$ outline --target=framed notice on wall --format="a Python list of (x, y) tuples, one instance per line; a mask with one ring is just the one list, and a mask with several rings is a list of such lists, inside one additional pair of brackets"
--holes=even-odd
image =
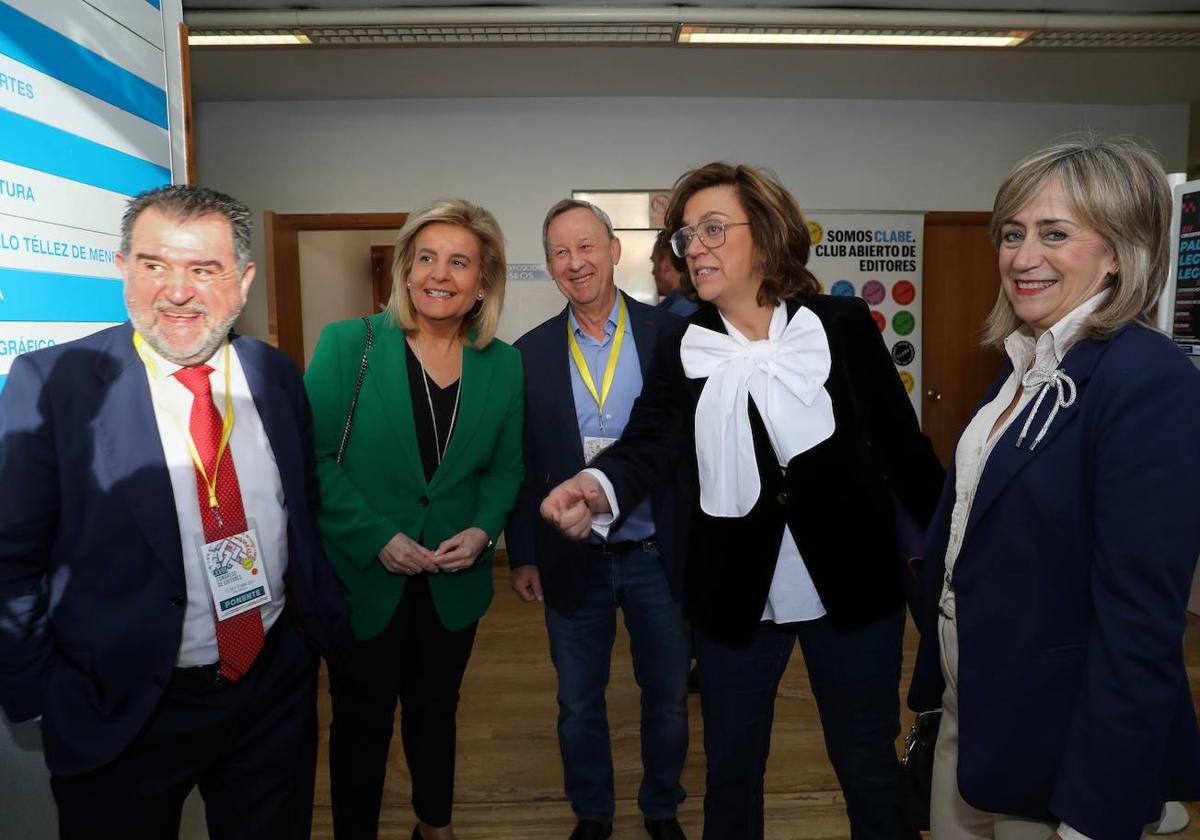
[(16, 355), (83, 336), (126, 318), (122, 286), (114, 261), (119, 247), (119, 224), (127, 197), (146, 189), (184, 179), (183, 105), (179, 32), (182, 0), (0, 0), (0, 388)]

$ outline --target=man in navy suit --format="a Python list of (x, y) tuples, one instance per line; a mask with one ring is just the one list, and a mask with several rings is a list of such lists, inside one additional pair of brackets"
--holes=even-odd
[(635, 675), (642, 692), (641, 738), (644, 773), (638, 797), (647, 831), (656, 840), (683, 839), (675, 811), (686, 795), (679, 781), (687, 750), (687, 677), (691, 645), (681, 606), (683, 535), (677, 532), (677, 488), (665, 485), (635, 508), (606, 538), (582, 544), (565, 539), (538, 515), (539, 504), (550, 489), (582, 469), (596, 454), (620, 436), (652, 358), (658, 329), (676, 316), (642, 304), (616, 291), (613, 272), (622, 248), (605, 213), (590, 203), (567, 199), (556, 204), (547, 214), (542, 230), (548, 270), (569, 302), (563, 311), (517, 340), (525, 371), (525, 480), (506, 532), (513, 588), (524, 601), (543, 600), (552, 658), (559, 677), (559, 737), (567, 793), (578, 820), (570, 840), (603, 840), (611, 835), (614, 812), (613, 767), (605, 700), (618, 607), (622, 610), (630, 638)]
[(0, 703), (14, 722), (41, 716), (46, 755), (63, 838), (175, 837), (183, 800), (197, 785), (205, 801), (211, 838), (308, 838), (316, 757), (315, 680), (318, 654), (337, 646), (347, 619), (339, 585), (320, 547), (313, 517), (316, 500), (308, 404), (298, 373), (288, 358), (260, 342), (229, 334), (253, 279), (249, 210), (229, 197), (200, 187), (168, 186), (132, 198), (124, 218), (118, 263), (131, 322), (15, 359), (0, 401)]

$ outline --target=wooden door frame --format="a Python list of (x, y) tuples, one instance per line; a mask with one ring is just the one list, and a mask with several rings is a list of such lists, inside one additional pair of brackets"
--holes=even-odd
[(299, 249), (299, 233), (303, 231), (383, 230), (402, 228), (407, 219), (408, 213), (357, 213), (279, 214), (272, 211), (264, 211), (264, 233), (266, 257), (269, 334), (269, 342), (290, 356), (303, 371), (305, 355), (302, 314)]

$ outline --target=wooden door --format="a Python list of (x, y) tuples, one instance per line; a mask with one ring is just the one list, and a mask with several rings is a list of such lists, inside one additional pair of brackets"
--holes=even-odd
[(959, 437), (979, 401), (1004, 362), (1003, 354), (979, 345), (983, 322), (994, 304), (999, 290), (997, 256), (988, 233), (989, 213), (936, 212), (925, 215), (923, 293), (923, 427), (943, 463), (948, 465)]
[(395, 246), (389, 245), (371, 246), (370, 255), (370, 260), (373, 294), (373, 313), (378, 313), (385, 308), (389, 300), (392, 287), (392, 268)]

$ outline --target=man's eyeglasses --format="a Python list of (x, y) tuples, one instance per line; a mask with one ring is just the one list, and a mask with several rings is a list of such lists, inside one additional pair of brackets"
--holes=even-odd
[(693, 238), (698, 237), (702, 245), (710, 249), (715, 249), (723, 245), (726, 240), (726, 228), (734, 226), (749, 225), (749, 222), (727, 222), (715, 220), (702, 222), (695, 226), (682, 227), (672, 235), (670, 241), (673, 253), (678, 257), (684, 257)]

